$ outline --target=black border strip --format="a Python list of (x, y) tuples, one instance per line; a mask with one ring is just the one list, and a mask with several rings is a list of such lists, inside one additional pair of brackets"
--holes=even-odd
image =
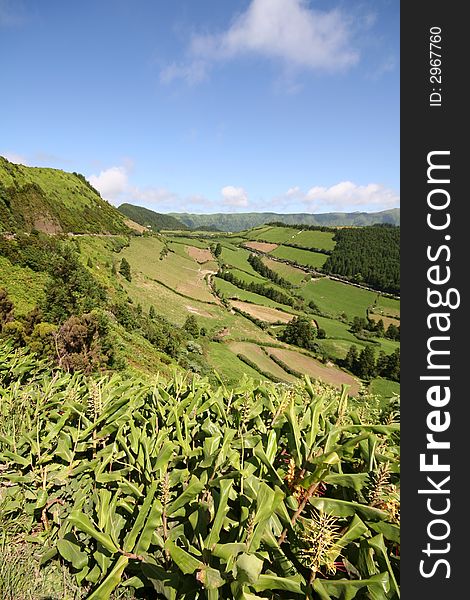
[[(464, 88), (469, 74), (465, 58), (470, 54), (466, 48), (469, 28), (463, 15), (464, 3), (429, 0), (425, 2), (401, 2), (401, 299), (401, 357), (402, 470), (401, 573), (402, 599), (457, 599), (469, 597), (465, 548), (470, 527), (468, 523), (465, 483), (470, 481), (467, 464), (469, 429), (468, 407), (470, 402), (466, 381), (470, 376), (468, 341), (470, 330), (466, 309), (470, 230), (469, 194), (465, 188), (467, 150), (465, 146), (467, 125)], [(441, 81), (430, 81), (430, 54), (431, 27), (441, 28)], [(460, 295), (460, 308), (430, 307), (427, 298), (427, 287), (445, 292), (454, 287)], [(434, 435), (435, 439), (450, 443), (450, 449), (431, 450), (426, 448), (429, 427), (446, 421), (446, 411), (451, 420), (448, 429)], [(449, 336), (450, 340), (435, 340), (430, 347), (450, 350), (450, 354), (431, 357), (433, 364), (450, 365), (449, 369), (429, 369), (427, 345), (429, 338), (436, 335)], [(428, 208), (428, 194), (433, 189), (445, 189), (450, 198), (449, 207), (439, 211)], [(448, 155), (432, 155), (432, 161), (450, 165), (449, 172), (431, 170), (431, 179), (450, 179), (449, 183), (427, 182), (428, 152), (449, 151)], [(448, 385), (451, 396), (447, 404), (440, 407), (430, 405), (427, 395), (430, 386), (439, 386), (440, 395)], [(440, 464), (449, 464), (450, 471), (420, 471), (420, 456), (425, 452), (428, 465), (436, 452)], [(431, 319), (431, 329), (426, 319), (433, 312), (447, 312), (451, 324), (448, 332), (437, 332), (437, 319)], [(431, 219), (443, 223), (447, 212), (451, 220), (449, 226), (442, 230), (433, 230), (427, 223), (427, 213), (432, 213)], [(447, 275), (446, 265), (451, 270), (448, 283), (430, 284), (428, 277)], [(427, 247), (434, 258), (440, 246), (448, 246), (450, 254), (443, 248), (434, 262), (427, 257)], [(420, 376), (449, 376), (451, 380), (420, 380)], [(447, 195), (437, 191), (430, 200), (444, 203)], [(439, 414), (427, 422), (428, 415), (437, 409)], [(428, 268), (438, 264), (440, 268), (428, 274)], [(450, 529), (442, 522), (430, 523), (437, 518), (447, 522)], [(430, 105), (430, 93), (441, 93), (433, 96), (434, 104)], [(429, 510), (442, 511), (446, 513), (432, 515)], [(434, 491), (419, 494), (418, 489)], [(451, 301), (457, 301), (455, 292)]]

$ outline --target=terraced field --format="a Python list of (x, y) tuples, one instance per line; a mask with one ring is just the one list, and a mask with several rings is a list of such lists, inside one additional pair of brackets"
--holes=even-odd
[(301, 284), (301, 282), (307, 279), (310, 279), (310, 275), (301, 269), (297, 268), (285, 263), (277, 261), (272, 259), (267, 256), (262, 257), (262, 261), (267, 267), (292, 284), (297, 286)]
[(271, 359), (266, 352), (269, 352), (273, 349), (267, 346), (266, 351), (258, 345), (248, 342), (234, 342), (227, 345), (235, 355), (241, 354), (245, 356), (250, 360), (257, 365), (260, 370), (286, 382), (295, 383), (297, 378), (283, 370), (280, 366)]
[(266, 253), (270, 252), (274, 250), (278, 247), (278, 244), (262, 242), (247, 242), (243, 245), (250, 249), (256, 250), (261, 252)]
[(316, 269), (321, 268), (326, 261), (328, 257), (324, 254), (281, 245), (270, 253), (274, 257), (291, 261), (300, 265), (310, 267)]
[(298, 245), (307, 248), (317, 248), (327, 250), (333, 250), (335, 243), (333, 239), (334, 234), (331, 232), (327, 232), (319, 230), (305, 230), (300, 227), (296, 228), (284, 227), (265, 226), (246, 233), (247, 237), (251, 239), (278, 244), (282, 244), (286, 243)]
[(288, 349), (270, 348), (269, 353), (275, 356), (293, 370), (305, 373), (311, 377), (339, 387), (346, 383), (350, 386), (349, 391), (349, 395), (356, 395), (360, 388), (359, 382), (355, 378), (333, 366), (324, 365), (313, 358), (296, 351)]
[(378, 297), (377, 293), (324, 277), (320, 278), (312, 279), (301, 289), (300, 293), (306, 300), (315, 302), (321, 312), (335, 316), (346, 314), (349, 320), (356, 316), (365, 318), (367, 309)]
[(282, 311), (271, 307), (258, 305), (247, 302), (232, 300), (231, 305), (260, 320), (269, 323), (287, 323), (291, 321), (294, 315)]

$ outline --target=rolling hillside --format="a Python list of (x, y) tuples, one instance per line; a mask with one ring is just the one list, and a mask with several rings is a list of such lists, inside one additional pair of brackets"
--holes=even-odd
[(0, 231), (11, 232), (38, 230), (47, 233), (83, 233), (116, 234), (129, 233), (129, 229), (122, 214), (110, 204), (104, 200), (82, 175), (75, 173), (68, 173), (58, 169), (31, 167), (12, 163), (0, 156)]
[(363, 226), (381, 223), (386, 223), (398, 225), (400, 220), (400, 208), (396, 208), (374, 213), (359, 212), (349, 213), (334, 213), (312, 214), (307, 213), (291, 214), (263, 213), (227, 213), (205, 214), (171, 213), (171, 215), (192, 229), (198, 229), (203, 226), (214, 226), (223, 231), (230, 232), (237, 232), (273, 222), (281, 222), (287, 224), (330, 226)]
[(145, 227), (150, 227), (153, 231), (168, 230), (186, 230), (190, 228), (174, 217), (169, 215), (158, 213), (146, 208), (125, 203), (118, 207), (118, 210), (124, 215), (131, 219), (135, 222)]

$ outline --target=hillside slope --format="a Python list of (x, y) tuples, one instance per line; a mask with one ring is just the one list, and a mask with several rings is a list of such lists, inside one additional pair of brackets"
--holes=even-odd
[(189, 228), (180, 221), (174, 217), (166, 214), (162, 214), (146, 208), (126, 203), (119, 205), (118, 209), (121, 213), (144, 227), (150, 227), (153, 231), (168, 230), (186, 230)]
[(82, 175), (49, 168), (31, 167), (12, 163), (0, 156), (0, 231), (10, 232), (39, 230), (48, 233), (93, 233), (110, 234), (129, 233), (123, 215), (114, 207), (102, 198)]
[(230, 232), (235, 232), (253, 228), (265, 224), (275, 222), (281, 222), (286, 224), (301, 225), (336, 226), (362, 226), (383, 223), (398, 225), (400, 220), (400, 208), (396, 208), (374, 213), (359, 212), (349, 213), (332, 213), (314, 214), (304, 213), (294, 214), (260, 213), (223, 213), (209, 214), (169, 213), (189, 227), (197, 230), (202, 226), (214, 226), (223, 231)]

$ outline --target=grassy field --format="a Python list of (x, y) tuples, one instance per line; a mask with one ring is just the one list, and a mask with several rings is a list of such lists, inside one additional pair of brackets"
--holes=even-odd
[(300, 227), (297, 228), (285, 227), (263, 226), (246, 233), (247, 238), (251, 239), (280, 244), (286, 243), (290, 243), (308, 248), (318, 248), (328, 250), (333, 250), (335, 243), (333, 239), (334, 233), (314, 230), (305, 230)]
[(225, 383), (229, 386), (239, 383), (245, 375), (256, 380), (260, 380), (265, 379), (256, 371), (243, 362), (232, 352), (227, 344), (218, 342), (210, 342), (207, 347), (207, 359), (209, 363), (220, 376)]
[(216, 277), (214, 279), (214, 284), (219, 293), (223, 295), (226, 298), (235, 298), (244, 301), (251, 302), (258, 305), (276, 308), (297, 314), (298, 311), (294, 311), (291, 307), (286, 306), (276, 302), (264, 296), (255, 293), (240, 289), (231, 283)]
[(318, 248), (326, 250), (333, 250), (336, 244), (333, 238), (334, 234), (330, 232), (311, 230), (304, 230), (294, 237), (291, 243), (309, 248)]
[(373, 394), (381, 396), (384, 398), (389, 398), (395, 395), (400, 395), (400, 384), (396, 382), (381, 378), (377, 378), (372, 380), (368, 387), (369, 392)]
[(6, 289), (10, 298), (13, 302), (15, 306), (15, 316), (23, 316), (30, 312), (43, 298), (43, 290), (48, 277), (43, 273), (38, 273), (26, 267), (24, 268), (16, 265), (12, 265), (8, 259), (0, 256), (0, 288)]
[(380, 296), (377, 300), (377, 302), (374, 308), (374, 313), (382, 315), (392, 317), (399, 318), (400, 314), (400, 300), (395, 299), (384, 296)]
[(269, 258), (266, 256), (262, 258), (262, 261), (267, 267), (292, 284), (297, 286), (301, 284), (301, 282), (307, 278), (310, 278), (309, 274), (302, 270), (292, 266), (285, 263), (279, 262)]
[(231, 302), (232, 306), (262, 321), (269, 323), (287, 323), (293, 319), (293, 315), (277, 309), (266, 306), (262, 306), (246, 302), (232, 300)]
[[(245, 356), (250, 360), (257, 365), (260, 370), (270, 374), (277, 378), (290, 383), (295, 383), (298, 379), (285, 371), (267, 355), (265, 351), (257, 345), (249, 342), (235, 342), (228, 345), (230, 349), (235, 355), (240, 354)], [(271, 348), (267, 347), (268, 352), (273, 349)]]
[(269, 353), (275, 356), (293, 370), (303, 372), (314, 378), (339, 387), (343, 384), (347, 384), (350, 386), (349, 391), (350, 395), (356, 395), (359, 390), (359, 383), (355, 378), (333, 366), (324, 365), (318, 361), (311, 357), (291, 349), (270, 348)]
[(197, 237), (183, 236), (173, 236), (169, 235), (168, 240), (175, 244), (180, 244), (194, 246), (200, 248), (207, 248), (213, 243), (211, 240), (207, 240), (201, 239)]
[(248, 262), (248, 258), (250, 254), (249, 251), (242, 248), (237, 248), (232, 250), (224, 246), (223, 245), (221, 254), (219, 258), (220, 262), (232, 267), (239, 269), (248, 273), (256, 277), (260, 276), (252, 267)]
[(201, 266), (187, 254), (183, 255), (170, 252), (160, 261), (160, 253), (163, 245), (157, 238), (133, 238), (129, 247), (124, 249), (121, 254), (129, 261), (132, 270), (138, 271), (148, 278), (153, 279), (186, 296), (204, 302), (214, 302), (214, 298), (205, 280), (207, 272), (217, 272), (217, 264), (212, 261)]
[(340, 282), (324, 278), (318, 278), (310, 281), (303, 287), (300, 293), (305, 299), (309, 301), (313, 300), (320, 310), (320, 311), (333, 316), (344, 314), (351, 320), (356, 316), (366, 318), (366, 311), (368, 307), (372, 305), (374, 301), (377, 297), (377, 293), (359, 288)]
[(280, 246), (270, 253), (270, 254), (275, 257), (288, 260), (296, 263), (300, 265), (304, 265), (308, 267), (317, 268), (321, 268), (327, 259), (327, 255), (315, 252), (284, 246)]

